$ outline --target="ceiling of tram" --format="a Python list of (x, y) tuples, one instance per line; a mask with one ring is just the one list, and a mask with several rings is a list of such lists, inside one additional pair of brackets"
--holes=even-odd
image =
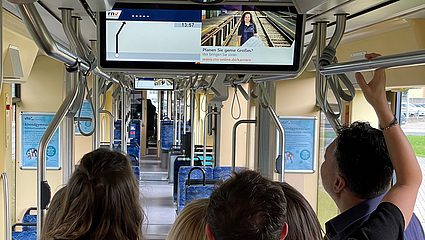
[[(306, 27), (306, 36), (305, 43), (310, 42), (312, 28), (311, 24), (320, 21), (329, 21), (331, 25), (328, 29), (328, 37), (332, 36), (335, 18), (334, 14), (341, 13), (350, 13), (347, 23), (346, 32), (351, 32), (357, 29), (378, 23), (398, 18), (425, 18), (425, 2), (422, 0), (346, 0), (315, 0), (318, 4), (308, 12)], [(95, 25), (80, 2), (86, 2), (92, 6), (106, 5), (115, 2), (115, 0), (40, 0), (41, 5), (37, 3), (35, 4), (45, 22), (55, 39), (55, 40), (65, 46), (69, 45), (67, 39), (62, 29), (60, 22), (52, 17), (51, 13), (60, 18), (61, 16), (60, 7), (74, 8), (73, 14), (82, 17), (81, 28), (86, 40), (92, 40), (97, 38)], [(4, 8), (18, 16), (17, 11), (13, 4), (3, 0)], [(157, 0), (152, 2), (176, 3), (187, 4), (189, 0)], [(228, 4), (235, 3), (242, 3), (246, 4), (249, 1), (243, 0), (224, 1)], [(150, 2), (145, 0), (116, 0), (116, 2)], [(271, 0), (267, 1), (275, 4), (287, 2), (291, 0)], [(309, 1), (313, 0), (292, 0), (298, 2)], [(261, 0), (255, 2), (267, 2)]]

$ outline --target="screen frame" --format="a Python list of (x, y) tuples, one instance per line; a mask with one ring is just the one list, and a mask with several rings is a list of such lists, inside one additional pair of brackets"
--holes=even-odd
[[(249, 64), (200, 64), (176, 62), (154, 62), (132, 61), (106, 61), (106, 12), (100, 12), (98, 15), (98, 39), (97, 50), (99, 62), (99, 66), (102, 70), (107, 72), (118, 71), (130, 73), (168, 74), (180, 74), (203, 73), (213, 74), (218, 73), (249, 74), (289, 74), (298, 73), (302, 64), (301, 62), (304, 42), (305, 14), (297, 14), (296, 33), (294, 42), (295, 46), (294, 55), (294, 61), (292, 65), (271, 65)], [(174, 4), (152, 3), (125, 3), (119, 2), (114, 5), (114, 9), (118, 8), (137, 9), (152, 9), (154, 6), (173, 7), (189, 10), (197, 10), (214, 9), (224, 5), (231, 5), (230, 3), (226, 4), (211, 5), (207, 4)], [(247, 2), (232, 5), (240, 5), (244, 7), (253, 5), (271, 8), (275, 6), (280, 8), (286, 6), (293, 6), (293, 4), (286, 3), (264, 4), (257, 2)]]
[[(157, 91), (174, 91), (175, 89), (175, 84), (174, 84), (175, 82), (173, 78), (167, 77), (165, 78), (171, 80), (173, 81), (172, 88), (167, 89), (155, 88), (138, 88), (136, 85), (136, 81), (137, 83), (138, 79), (142, 80), (145, 78), (141, 77), (136, 77), (135, 82), (135, 86), (134, 90), (141, 91), (150, 91), (148, 90)], [(156, 79), (157, 78), (152, 78), (154, 79)], [(151, 79), (151, 78), (147, 78), (150, 79)], [(144, 80), (147, 81), (149, 80)]]

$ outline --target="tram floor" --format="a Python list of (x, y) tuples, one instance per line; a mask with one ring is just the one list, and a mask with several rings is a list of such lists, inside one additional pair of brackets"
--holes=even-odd
[(177, 207), (173, 200), (173, 185), (168, 183), (168, 174), (166, 166), (162, 165), (160, 159), (155, 155), (148, 155), (140, 157), (140, 169), (141, 171), (140, 176), (141, 180), (139, 185), (140, 193), (140, 201), (146, 216), (142, 231), (146, 239), (149, 240), (165, 239), (176, 217), (176, 211)]
[(147, 240), (160, 239), (165, 239), (176, 217), (176, 205), (173, 201), (173, 185), (167, 183), (169, 181), (141, 181), (139, 186), (140, 190), (140, 199), (144, 212), (145, 210), (146, 218), (143, 227), (143, 234)]

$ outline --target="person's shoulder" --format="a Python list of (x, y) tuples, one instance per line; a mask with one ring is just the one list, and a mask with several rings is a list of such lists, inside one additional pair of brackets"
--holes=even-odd
[(382, 202), (377, 208), (371, 215), (369, 219), (359, 228), (352, 234), (346, 240), (375, 239), (381, 239), (392, 240), (403, 239), (404, 229), (404, 219), (403, 215), (398, 207), (393, 204), (389, 202)]

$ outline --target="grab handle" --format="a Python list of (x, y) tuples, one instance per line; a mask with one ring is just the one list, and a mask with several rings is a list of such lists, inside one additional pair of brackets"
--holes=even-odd
[(201, 170), (201, 171), (203, 175), (203, 186), (207, 185), (206, 184), (206, 175), (205, 170), (200, 167), (195, 167), (191, 168), (191, 169), (188, 174), (188, 178), (187, 185), (190, 186), (190, 176), (193, 170), (197, 170), (195, 169)]

